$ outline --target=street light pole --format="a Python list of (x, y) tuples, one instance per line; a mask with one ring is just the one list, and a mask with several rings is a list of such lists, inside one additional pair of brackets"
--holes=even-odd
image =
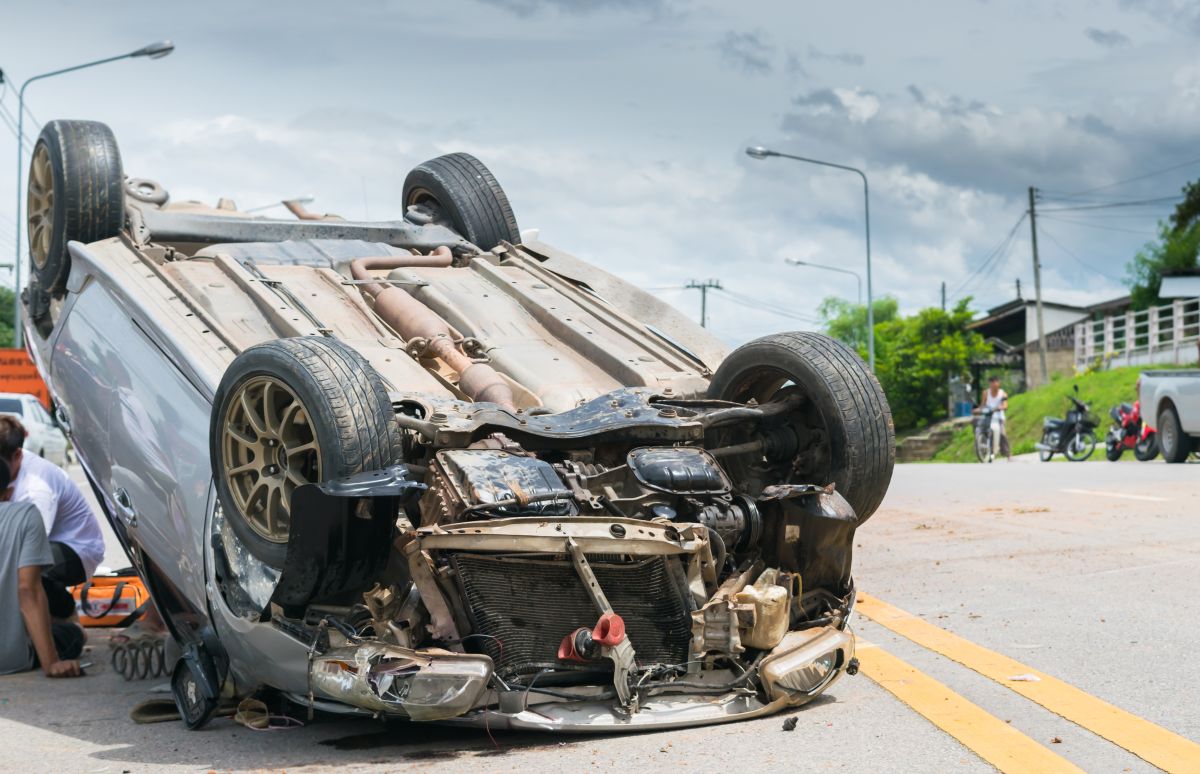
[(864, 187), (864, 201), (866, 248), (867, 302), (868, 352), (870, 369), (875, 372), (875, 364), (873, 297), (870, 234), (869, 189), (867, 176), (863, 171), (855, 167), (774, 151), (761, 146), (747, 147), (746, 152), (750, 157), (761, 160), (771, 157), (779, 157), (854, 172), (861, 177)]
[(159, 41), (129, 53), (101, 59), (36, 75), (25, 80), (20, 88), (18, 97), (17, 138), (17, 166), (16, 170), (17, 192), (15, 207), (16, 216), (15, 221), (16, 240), (13, 269), (14, 287), (14, 346), (20, 349), (23, 345), (23, 333), (21, 325), (20, 275), (22, 262), (21, 240), (22, 218), (22, 202), (24, 191), (22, 176), (24, 132), (23, 125), (25, 113), (24, 98), (27, 87), (34, 82), (55, 76), (124, 59), (144, 57), (154, 59), (165, 57), (174, 50), (174, 45), (169, 41)]
[(859, 273), (847, 269), (790, 258), (786, 258), (785, 262), (792, 265), (813, 267), (850, 275), (856, 279), (857, 287), (857, 301), (858, 305), (862, 306), (862, 279)]

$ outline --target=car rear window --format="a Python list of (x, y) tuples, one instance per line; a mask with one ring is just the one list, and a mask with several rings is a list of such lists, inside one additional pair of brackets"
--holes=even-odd
[(11, 398), (0, 398), (0, 413), (14, 414), (18, 416), (23, 416), (22, 404), (19, 399)]

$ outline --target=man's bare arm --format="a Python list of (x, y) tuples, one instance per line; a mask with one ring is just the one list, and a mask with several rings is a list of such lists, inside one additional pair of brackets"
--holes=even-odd
[(19, 605), (26, 629), (32, 642), (39, 661), (46, 675), (51, 677), (78, 676), (81, 672), (77, 661), (71, 660), (60, 661), (53, 639), (51, 628), (51, 617), (41, 577), (41, 567), (36, 565), (18, 568), (18, 591)]

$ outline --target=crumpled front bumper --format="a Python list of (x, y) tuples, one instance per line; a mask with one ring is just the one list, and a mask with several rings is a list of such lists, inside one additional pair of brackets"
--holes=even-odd
[[(792, 632), (758, 663), (758, 675), (744, 689), (711, 696), (701, 691), (669, 693), (661, 689), (641, 699), (637, 712), (626, 712), (612, 699), (547, 697), (524, 691), (511, 711), (505, 711), (494, 690), (483, 690), (491, 675), (487, 656), (465, 656), (444, 651), (411, 651), (379, 643), (367, 643), (316, 658), (312, 683), (317, 695), (370, 711), (442, 723), (518, 730), (605, 733), (701, 726), (755, 718), (805, 704), (829, 688), (846, 669), (854, 655), (854, 636), (850, 629), (826, 626)], [(447, 700), (441, 704), (429, 703), (437, 695)]]

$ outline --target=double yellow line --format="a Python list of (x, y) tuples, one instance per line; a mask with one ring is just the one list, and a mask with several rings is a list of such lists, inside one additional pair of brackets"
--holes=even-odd
[[(1200, 772), (1200, 746), (1153, 723), (1125, 711), (1049, 675), (951, 633), (869, 595), (859, 594), (856, 611), (866, 618), (919, 645), (959, 663), (1125, 749), (1162, 770), (1174, 773)], [(1078, 767), (991, 715), (943, 685), (881, 649), (867, 645), (858, 651), (862, 672), (999, 769), (1006, 772), (1080, 772)], [(1032, 675), (1036, 680), (1012, 681), (1014, 675)]]

